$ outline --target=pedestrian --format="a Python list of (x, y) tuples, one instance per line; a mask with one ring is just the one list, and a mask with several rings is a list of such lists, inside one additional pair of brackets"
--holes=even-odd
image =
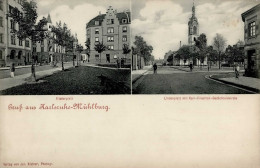
[(192, 62), (190, 62), (189, 68), (190, 66), (190, 70), (192, 73), (193, 66)]
[(10, 74), (11, 78), (14, 78), (15, 66), (15, 64), (13, 62), (10, 67)]
[(118, 57), (117, 60), (117, 68), (120, 68), (120, 61)]
[(237, 79), (239, 78), (239, 74), (240, 68), (238, 64), (236, 64), (235, 71), (235, 75)]
[(156, 62), (153, 66), (154, 72), (154, 74), (157, 74), (157, 66)]

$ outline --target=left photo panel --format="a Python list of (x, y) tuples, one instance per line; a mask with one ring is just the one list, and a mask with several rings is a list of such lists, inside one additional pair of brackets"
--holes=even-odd
[(0, 95), (100, 95), (131, 94), (131, 31), (130, 27), (131, 23), (131, 0), (124, 0), (119, 2), (116, 0), (107, 1), (101, 0), (77, 0), (73, 1), (67, 0), (62, 1), (44, 0), (0, 0)]

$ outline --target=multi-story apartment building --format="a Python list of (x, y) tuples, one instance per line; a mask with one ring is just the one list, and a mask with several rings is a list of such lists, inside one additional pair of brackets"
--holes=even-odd
[(11, 33), (12, 29), (19, 29), (19, 25), (12, 20), (12, 18), (8, 17), (8, 13), (12, 12), (13, 8), (17, 8), (21, 13), (23, 13), (21, 4), (23, 0), (0, 0), (0, 53), (0, 66), (8, 66), (12, 63), (15, 63), (15, 65), (22, 65), (27, 64), (32, 61), (31, 60), (31, 40), (28, 39), (24, 40), (19, 40), (15, 35)]
[[(66, 48), (58, 45), (54, 43), (52, 38), (55, 38), (55, 34), (52, 31), (52, 26), (53, 26), (50, 14), (48, 14), (47, 19), (47, 24), (45, 28), (43, 29), (46, 29), (49, 36), (40, 42), (33, 42), (32, 47), (33, 54), (34, 52), (36, 56), (35, 60), (37, 60), (37, 63), (50, 63), (59, 62), (63, 59), (66, 63), (66, 61), (72, 61), (73, 57), (73, 55), (77, 55), (76, 51), (76, 47), (78, 43), (77, 35), (73, 36), (71, 43), (73, 43), (73, 49), (69, 51), (66, 52)], [(63, 54), (63, 58), (62, 57)]]
[[(131, 15), (129, 11), (119, 13), (110, 6), (107, 10), (106, 14), (100, 14), (88, 22), (86, 26), (87, 38), (88, 43), (89, 41), (88, 52), (89, 62), (97, 62), (106, 63), (115, 63), (117, 59), (124, 59), (127, 63), (131, 64), (131, 54), (126, 54), (128, 55), (123, 54), (123, 47), (125, 43), (130, 47), (130, 33)], [(99, 53), (95, 50), (95, 46), (98, 42), (102, 43), (108, 48), (103, 52), (101, 54), (101, 59)]]
[(244, 35), (245, 47), (244, 49), (246, 58), (245, 61), (245, 67), (246, 71), (245, 72), (247, 76), (250, 76), (259, 77), (260, 73), (260, 27), (259, 29), (260, 23), (260, 3), (242, 14), (242, 19), (244, 23)]

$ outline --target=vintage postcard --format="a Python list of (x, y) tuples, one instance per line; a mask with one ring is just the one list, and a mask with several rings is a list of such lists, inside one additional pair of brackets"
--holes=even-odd
[(256, 168), (260, 167), (260, 136), (259, 131), (260, 73), (260, 0), (91, 0), (0, 0), (0, 168), (69, 168), (73, 167), (86, 168), (93, 167), (130, 168), (157, 167), (170, 168)]

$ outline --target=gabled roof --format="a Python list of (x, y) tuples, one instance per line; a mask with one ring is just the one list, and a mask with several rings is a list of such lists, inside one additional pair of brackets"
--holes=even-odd
[[(95, 21), (99, 21), (99, 26), (100, 26), (105, 18), (106, 14), (102, 14), (100, 15), (99, 15), (94, 18), (87, 23), (87, 28), (96, 26), (95, 23)], [(127, 22), (128, 25), (131, 21), (131, 13), (129, 12), (119, 12), (121, 13), (117, 13), (116, 16), (119, 20), (120, 25), (121, 24), (125, 24), (126, 23), (122, 23), (122, 20), (125, 19), (129, 20), (128, 24)]]

